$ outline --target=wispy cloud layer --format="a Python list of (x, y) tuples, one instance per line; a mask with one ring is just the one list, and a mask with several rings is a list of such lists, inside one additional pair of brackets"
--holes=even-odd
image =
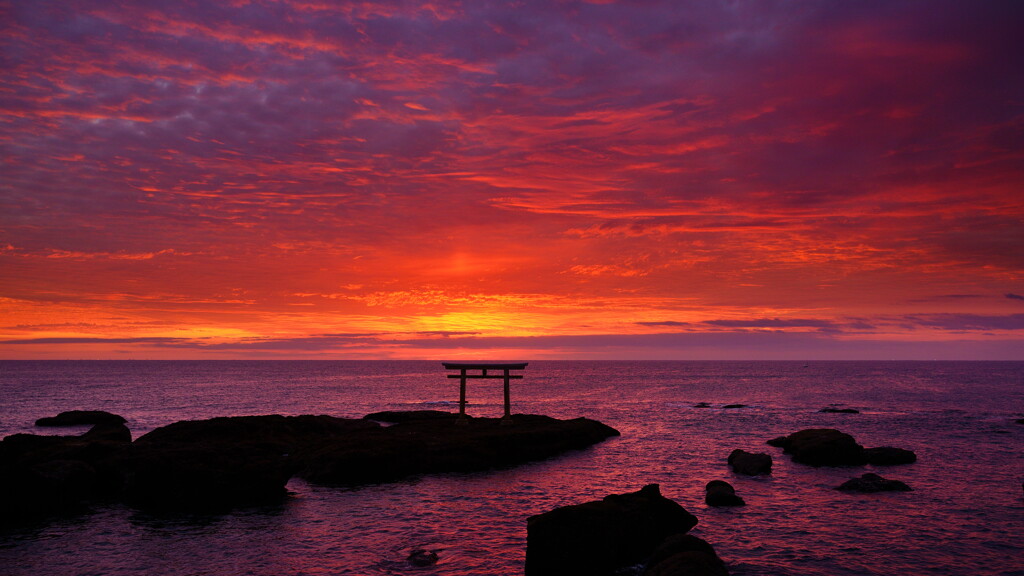
[(134, 349), (150, 355), (268, 348), (331, 353), (432, 354), (472, 341), (502, 347), (501, 338), (539, 338), (568, 355), (585, 355), (586, 345), (559, 348), (557, 338), (634, 338), (619, 353), (645, 356), (642, 338), (666, 331), (794, 335), (840, 346), (861, 339), (921, 342), (1017, 339), (1024, 268), (1024, 77), (1019, 73), (1024, 13), (1017, 2), (677, 2), (342, 2), (247, 0), (207, 3), (15, 0), (0, 10), (0, 155), (0, 313), (0, 356), (19, 357), (29, 348), (57, 355)]

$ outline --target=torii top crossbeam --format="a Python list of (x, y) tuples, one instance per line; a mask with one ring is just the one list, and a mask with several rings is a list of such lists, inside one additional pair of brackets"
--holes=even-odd
[[(511, 421), (510, 390), (510, 380), (523, 378), (522, 374), (511, 374), (511, 370), (523, 370), (529, 363), (491, 363), (469, 362), (442, 362), (444, 368), (450, 370), (459, 370), (460, 374), (449, 374), (447, 378), (460, 378), (460, 401), (459, 415), (461, 420), (465, 420), (466, 388), (466, 380), (471, 379), (504, 379), (504, 414), (503, 421)], [(501, 371), (501, 374), (488, 374), (488, 370)]]

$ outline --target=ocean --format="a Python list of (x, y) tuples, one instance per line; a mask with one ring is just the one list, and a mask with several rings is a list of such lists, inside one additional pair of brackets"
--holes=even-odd
[[(637, 489), (651, 483), (700, 519), (693, 533), (711, 543), (735, 576), (1024, 575), (1024, 424), (1024, 362), (713, 362), (537, 361), (512, 386), (513, 412), (597, 419), (618, 429), (623, 436), (549, 460), (480, 473), (435, 475), (355, 488), (322, 487), (293, 479), (283, 504), (240, 509), (223, 515), (154, 515), (119, 505), (101, 506), (80, 515), (0, 531), (0, 573), (8, 576), (87, 575), (257, 575), (261, 576), (396, 575), (522, 575), (529, 515)], [(74, 434), (85, 430), (37, 429), (33, 420), (69, 409), (107, 410), (126, 417), (135, 437), (178, 420), (257, 414), (325, 414), (350, 418), (381, 410), (457, 409), (458, 385), (436, 361), (5, 361), (0, 362), (0, 436), (21, 432)], [(868, 447), (893, 446), (915, 450), (917, 463), (893, 467), (815, 468), (794, 463), (766, 441), (804, 428), (837, 427)], [(467, 412), (475, 416), (502, 415), (501, 380), (469, 381)], [(867, 470), (908, 483), (914, 491), (851, 495), (833, 488)], [(745, 477), (732, 474), (725, 459), (734, 448), (770, 453), (776, 462), (770, 477)], [(728, 480), (748, 504), (743, 508), (716, 509), (704, 505), (704, 484), (713, 479)], [(437, 565), (415, 568), (404, 560), (416, 548), (438, 551)], [(820, 413), (827, 406), (857, 409), (857, 414)]]

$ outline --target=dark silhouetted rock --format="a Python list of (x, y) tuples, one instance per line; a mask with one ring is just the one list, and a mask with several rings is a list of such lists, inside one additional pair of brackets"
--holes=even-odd
[(864, 450), (868, 465), (897, 465), (914, 463), (917, 459), (916, 455), (913, 451), (905, 449), (892, 447), (877, 447)]
[(781, 436), (768, 440), (766, 443), (771, 446), (785, 448), (788, 444), (788, 436)]
[(237, 506), (277, 502), (286, 495), (285, 484), (302, 466), (302, 454), (332, 441), (351, 442), (362, 432), (379, 430), (381, 426), (368, 420), (335, 418), (328, 416), (268, 416), (223, 417), (206, 420), (177, 422), (154, 430), (138, 439), (119, 463), (124, 475), (124, 500), (138, 508), (177, 511), (226, 511)]
[(647, 563), (643, 576), (728, 576), (728, 571), (723, 561), (719, 558), (711, 545), (702, 539), (689, 534), (676, 534), (668, 537), (655, 551)]
[(436, 417), (414, 418), (372, 431), (360, 433), (360, 442), (329, 442), (304, 455), (299, 475), (313, 482), (332, 484), (357, 484), (391, 481), (415, 474), (447, 472), (469, 472), (503, 467), (552, 457), (570, 450), (582, 449), (619, 434), (616, 430), (599, 422), (584, 418), (561, 420), (539, 415), (515, 414), (512, 425), (505, 425), (497, 418), (470, 418), (466, 426), (454, 426), (455, 415), (446, 418)]
[(748, 405), (744, 404), (728, 404), (723, 406), (724, 409), (735, 409), (744, 408)]
[(736, 494), (732, 485), (727, 482), (720, 480), (712, 480), (706, 486), (706, 490), (705, 501), (707, 505), (716, 507), (745, 506), (744, 500)]
[(707, 402), (700, 402), (698, 403), (693, 405), (694, 408), (707, 408), (711, 407), (711, 404)]
[[(365, 415), (364, 419), (382, 422), (391, 423), (409, 422), (419, 420), (436, 420), (453, 421), (457, 419), (459, 415), (454, 413), (444, 411), (432, 410), (418, 410), (416, 411), (383, 411)], [(473, 417), (466, 415), (466, 419)]]
[(854, 478), (845, 482), (836, 489), (849, 492), (872, 493), (886, 491), (908, 491), (913, 490), (906, 484), (897, 480), (890, 480), (873, 473), (866, 473), (858, 478)]
[(62, 412), (53, 417), (46, 417), (36, 420), (35, 425), (42, 427), (52, 427), (107, 424), (123, 424), (127, 421), (122, 417), (118, 415), (103, 411), (88, 411), (75, 410)]
[(735, 449), (728, 457), (728, 463), (736, 473), (748, 475), (763, 475), (770, 474), (773, 462), (771, 455), (764, 453), (752, 453), (739, 449)]
[[(419, 410), (406, 415), (395, 412), (374, 413), (363, 419), (346, 419), (323, 416), (249, 416), (174, 423), (140, 437), (122, 464), (125, 471), (125, 498), (136, 507), (217, 511), (235, 506), (277, 501), (285, 495), (285, 482), (294, 475), (322, 484), (354, 485), (392, 481), (417, 474), (484, 470), (552, 457), (569, 450), (584, 448), (619, 433), (596, 421), (586, 419), (562, 420), (537, 415), (514, 415), (514, 425), (502, 426), (498, 418), (471, 418), (467, 426), (454, 426), (456, 414)], [(375, 420), (395, 423), (382, 427)]]
[(856, 442), (852, 436), (834, 429), (805, 429), (789, 435), (785, 440), (783, 445), (785, 452), (791, 454), (793, 461), (814, 466), (854, 466), (863, 465), (867, 462), (864, 452), (864, 448)]
[(9, 436), (0, 441), (0, 523), (15, 523), (49, 514), (61, 514), (80, 511), (88, 502), (113, 497), (121, 488), (121, 478), (113, 462), (117, 454), (130, 448), (131, 434), (123, 424), (99, 424), (80, 436), (44, 436), (28, 434), (17, 434)]
[(859, 410), (851, 408), (826, 407), (819, 410), (818, 413), (828, 413), (851, 414), (860, 414)]
[(412, 565), (418, 567), (424, 567), (436, 564), (439, 558), (438, 554), (434, 551), (422, 549), (416, 549), (411, 551), (411, 552), (407, 558), (407, 562)]
[(391, 481), (414, 474), (482, 470), (552, 457), (569, 450), (584, 448), (619, 433), (599, 422), (583, 418), (563, 420), (533, 415), (514, 415), (514, 425), (502, 426), (498, 418), (470, 418), (466, 426), (455, 426), (456, 414), (421, 411), (405, 415), (393, 412), (370, 415), (393, 424), (385, 427), (370, 419), (346, 419), (327, 416), (250, 416), (179, 422), (153, 430), (131, 443), (131, 433), (123, 424), (112, 421), (98, 424), (81, 436), (44, 436), (17, 434), (0, 441), (0, 517), (17, 518), (34, 511), (62, 510), (72, 502), (114, 496), (138, 508), (175, 511), (223, 512), (237, 506), (275, 502), (286, 496), (285, 483), (295, 474), (317, 483), (354, 484)]
[(529, 518), (527, 527), (528, 535), (525, 573), (530, 576), (600, 576), (613, 574), (617, 569), (644, 562), (669, 535), (685, 533), (697, 524), (697, 519), (675, 502), (662, 496), (658, 484), (650, 484), (637, 492), (607, 496), (602, 500), (558, 508)]
[(1019, 418), (1021, 419), (1017, 419), (1016, 422), (1018, 424), (1024, 424), (1024, 418)]

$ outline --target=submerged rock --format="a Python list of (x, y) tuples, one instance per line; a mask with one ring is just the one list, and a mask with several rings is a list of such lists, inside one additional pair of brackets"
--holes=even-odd
[(865, 455), (868, 464), (875, 465), (897, 465), (914, 463), (917, 459), (916, 454), (910, 450), (900, 448), (884, 446), (883, 447), (870, 448), (865, 450)]
[(689, 534), (675, 534), (667, 538), (655, 551), (646, 566), (642, 576), (728, 576), (728, 571), (723, 561), (719, 558), (711, 545), (702, 539)]
[(712, 480), (706, 486), (705, 503), (710, 506), (719, 507), (744, 506), (745, 502), (742, 498), (737, 495), (733, 486), (727, 482), (722, 480)]
[(57, 427), (86, 425), (109, 424), (117, 425), (126, 423), (126, 419), (118, 415), (103, 411), (90, 411), (74, 410), (59, 413), (57, 416), (49, 417), (44, 417), (36, 420), (35, 425), (41, 427)]
[(424, 567), (436, 564), (439, 559), (438, 552), (424, 549), (413, 549), (405, 560), (414, 567)]
[(773, 461), (770, 455), (765, 453), (752, 453), (739, 449), (735, 449), (729, 456), (727, 460), (728, 463), (736, 473), (748, 475), (766, 475), (771, 473)]
[(838, 487), (838, 490), (850, 492), (870, 493), (886, 491), (910, 491), (913, 489), (901, 481), (886, 479), (874, 473), (865, 473), (861, 477), (848, 480)]
[(697, 519), (675, 502), (661, 495), (659, 485), (651, 484), (634, 493), (606, 496), (603, 500), (562, 507), (529, 518), (527, 522), (528, 535), (525, 573), (529, 576), (597, 576), (610, 575), (620, 568), (641, 563), (670, 535), (686, 533), (697, 524)]
[(859, 414), (861, 411), (851, 408), (826, 407), (819, 410), (818, 413), (828, 413), (851, 414)]
[(723, 409), (735, 409), (744, 408), (748, 406), (745, 404), (728, 404), (723, 406)]

